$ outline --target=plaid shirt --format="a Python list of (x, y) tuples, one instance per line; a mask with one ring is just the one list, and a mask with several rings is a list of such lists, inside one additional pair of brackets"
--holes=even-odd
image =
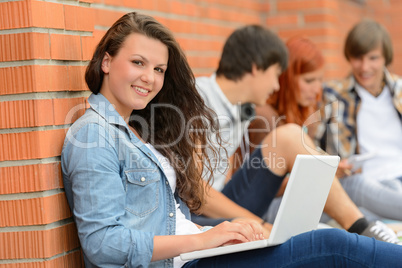
[[(356, 122), (357, 114), (359, 110), (361, 101), (355, 89), (356, 82), (353, 76), (350, 76), (345, 79), (340, 81), (331, 81), (324, 86), (323, 95), (323, 104), (320, 110), (320, 117), (321, 121), (313, 133), (309, 133), (317, 145), (324, 149), (330, 154), (338, 155), (342, 158), (346, 158), (355, 153), (359, 153), (356, 130), (357, 130)], [(402, 79), (396, 75), (391, 74), (386, 69), (384, 72), (384, 81), (387, 87), (391, 92), (394, 106), (397, 111), (402, 124)]]

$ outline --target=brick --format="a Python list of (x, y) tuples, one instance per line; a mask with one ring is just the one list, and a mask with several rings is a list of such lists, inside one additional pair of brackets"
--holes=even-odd
[(29, 16), (29, 12), (28, 5), (27, 1), (19, 1), (17, 2), (8, 2), (0, 3), (0, 30), (7, 29), (23, 28), (31, 26), (31, 17)]
[[(103, 0), (105, 5), (118, 6), (124, 6), (124, 1), (122, 0)], [(135, 2), (134, 0), (133, 2)]]
[[(181, 2), (177, 1), (170, 1), (170, 6), (169, 8), (176, 14), (182, 14), (182, 15), (186, 14), (185, 7), (186, 3)], [(194, 16), (197, 14), (193, 14)]]
[(30, 3), (31, 23), (30, 27), (41, 27), (45, 28), (64, 29), (65, 27), (64, 20), (63, 5), (61, 4), (48, 2), (38, 1), (29, 1)]
[(54, 125), (59, 125), (70, 124), (76, 120), (78, 116), (82, 115), (86, 106), (85, 98), (71, 98), (67, 99), (36, 99), (32, 100), (10, 101), (0, 102), (0, 129), (13, 128), (32, 127)]
[(51, 107), (51, 100), (25, 100), (21, 101), (12, 101), (0, 102), (0, 129), (5, 128), (26, 127), (30, 127), (38, 125), (51, 125), (54, 121), (53, 115), (53, 111), (48, 111), (49, 107)]
[(54, 121), (54, 125), (62, 125), (71, 124), (76, 121), (79, 117), (83, 115), (85, 111), (90, 105), (86, 102), (86, 98), (81, 97), (83, 98), (55, 99), (53, 101)]
[(82, 53), (82, 60), (87, 61), (91, 60), (97, 44), (95, 41), (95, 37), (93, 36), (83, 36), (81, 37)]
[(15, 94), (23, 93), (42, 92), (69, 91), (78, 91), (87, 90), (84, 78), (85, 70), (86, 66), (38, 65), (32, 66), (24, 66), (0, 68), (0, 95)]
[(16, 61), (20, 60), (41, 59), (50, 59), (49, 35), (41, 33), (18, 33), (16, 34), (0, 35), (0, 61)]
[(262, 4), (261, 1), (235, 1), (237, 2), (235, 2), (231, 1), (230, 4), (237, 4), (237, 8), (241, 9), (236, 12), (240, 12), (245, 9), (254, 11), (259, 12), (263, 10), (264, 11), (268, 11), (269, 9), (270, 4), (268, 3), (264, 3), (265, 1), (262, 1), (263, 2)]
[(76, 228), (74, 222), (66, 225), (48, 230), (38, 231), (34, 231), (0, 232), (0, 259), (12, 259), (35, 258), (48, 258), (75, 249), (79, 248), (79, 242)]
[(3, 268), (56, 268), (54, 267), (61, 268), (84, 268), (83, 258), (81, 250), (75, 250), (59, 257), (49, 260), (44, 259), (40, 261), (26, 262), (11, 263), (5, 264), (0, 265)]
[(85, 7), (77, 6), (64, 5), (65, 29), (68, 30), (84, 31), (88, 31), (92, 32), (94, 29), (95, 18), (94, 15), (95, 14), (93, 9)]
[(397, 0), (388, 0), (389, 4), (387, 5), (392, 6), (393, 9), (395, 6), (398, 7), (402, 7), (402, 5), (401, 1)]
[(231, 22), (237, 22), (245, 24), (258, 23), (260, 22), (258, 13), (250, 12), (250, 14), (247, 12), (240, 12), (236, 10), (228, 10), (224, 8), (220, 7), (219, 8), (209, 7), (207, 13), (207, 18), (213, 19), (216, 20), (221, 20)]
[(314, 9), (332, 9), (337, 10), (339, 6), (338, 5), (338, 0), (295, 0), (291, 1), (277, 1), (276, 8), (278, 12), (289, 11), (298, 11)]
[[(338, 9), (339, 14), (337, 14), (341, 17), (347, 15), (351, 16), (352, 17), (356, 20), (358, 20), (363, 17), (364, 13), (364, 9), (359, 5), (354, 5), (356, 4), (352, 2), (354, 1), (339, 1), (339, 11)], [(340, 11), (344, 11), (345, 12), (340, 12)]]
[(53, 195), (44, 197), (28, 199), (0, 201), (0, 227), (35, 225), (40, 225), (47, 224), (66, 219), (72, 216), (64, 193), (60, 193)]
[(207, 23), (187, 21), (174, 19), (167, 19), (163, 22), (159, 19), (157, 19), (176, 34), (180, 33), (193, 34), (202, 35), (219, 36), (226, 37), (230, 35), (236, 27), (235, 25), (229, 26), (221, 26), (211, 23)]
[[(368, 7), (369, 5), (369, 9), (375, 10), (375, 12), (386, 12), (390, 10), (391, 6), (384, 3), (389, 1), (369, 1), (367, 4)], [(395, 4), (391, 7), (393, 8), (397, 8), (398, 4), (393, 3)], [(366, 8), (368, 9), (367, 6)]]
[[(95, 9), (95, 25), (99, 26), (108, 27), (108, 28), (112, 26), (115, 21), (125, 14), (124, 12), (120, 12), (108, 10)], [(151, 2), (153, 1), (148, 1)]]
[(72, 91), (79, 91), (86, 90), (87, 88), (85, 80), (85, 74), (86, 66), (69, 66), (67, 67), (68, 81), (68, 89)]
[(187, 51), (189, 50), (204, 51), (212, 51), (216, 52), (221, 53), (224, 44), (224, 40), (223, 38), (219, 41), (212, 40), (208, 40), (184, 38), (176, 38), (182, 48), (183, 49)]
[(199, 56), (191, 56), (187, 57), (191, 68), (212, 68), (216, 69), (218, 66), (218, 61), (219, 61), (218, 57)]
[(334, 14), (306, 14), (305, 13), (304, 18), (305, 23), (328, 23), (335, 24), (335, 25), (339, 23), (339, 17)]
[(34, 68), (33, 66), (23, 66), (19, 67), (14, 67), (0, 68), (0, 95), (11, 94), (24, 93), (33, 92), (34, 88)]
[(92, 36), (83, 36), (81, 37), (82, 47), (82, 56), (83, 60), (91, 60), (95, 51), (97, 45), (106, 32), (107, 31), (98, 30), (94, 30)]
[(282, 15), (277, 15), (269, 16), (266, 20), (266, 24), (269, 26), (296, 26), (298, 25), (299, 17), (297, 14), (284, 15), (280, 14)]
[(271, 4), (264, 1), (263, 3), (260, 3), (260, 7), (259, 9), (261, 13), (267, 13), (271, 11), (272, 9), (272, 8)]
[(156, 8), (156, 3), (155, 1), (145, 0), (138, 0), (134, 1), (130, 0), (123, 0), (123, 6), (125, 7), (129, 7), (138, 9), (149, 10), (155, 10)]
[(61, 153), (62, 146), (65, 136), (67, 130), (63, 129), (55, 129), (57, 130), (36, 131), (30, 132), (14, 133), (0, 134), (0, 161), (7, 161), (31, 159), (38, 159), (59, 156)]
[[(93, 35), (94, 40), (93, 41), (94, 46), (93, 49), (92, 53), (93, 53), (97, 45), (100, 41), (106, 32), (107, 31), (98, 30), (94, 30)], [(92, 59), (92, 56), (91, 57)]]
[(56, 65), (54, 66), (34, 66), (35, 84), (35, 88), (34, 92), (39, 92), (60, 91), (64, 91), (69, 90), (68, 67), (60, 65)]
[(170, 1), (163, 0), (159, 0), (155, 6), (154, 10), (161, 12), (168, 13), (183, 14), (181, 9), (176, 11), (172, 9), (172, 6)]
[(261, 6), (260, 1), (255, 1), (257, 0), (251, 1), (241, 1), (221, 0), (207, 0), (203, 2), (206, 2), (210, 4), (209, 6), (212, 5), (227, 6), (224, 8), (234, 8), (238, 9), (237, 12), (240, 12), (246, 10), (259, 11), (261, 10)]
[[(198, 8), (196, 4), (192, 3), (183, 3), (184, 7), (183, 6), (184, 11), (183, 13), (188, 16), (195, 17), (197, 14), (197, 10)], [(172, 6), (172, 7), (174, 11), (174, 6)], [(173, 3), (175, 3), (174, 1)]]
[(308, 28), (288, 29), (282, 29), (278, 30), (278, 34), (281, 38), (286, 39), (296, 35), (300, 35), (308, 37), (318, 37), (320, 36), (325, 37), (329, 37), (340, 38), (340, 33), (338, 29), (334, 28), (321, 27), (319, 28)]
[(57, 60), (78, 60), (76, 61), (82, 60), (82, 52), (81, 45), (80, 36), (67, 35), (61, 34), (51, 34), (50, 38), (51, 42), (51, 58)]
[(58, 161), (54, 163), (42, 164), (6, 167), (0, 167), (0, 194), (9, 194), (33, 192), (44, 191), (63, 188), (60, 164)]

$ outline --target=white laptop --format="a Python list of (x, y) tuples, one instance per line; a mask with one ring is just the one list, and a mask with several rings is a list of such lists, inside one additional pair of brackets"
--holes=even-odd
[(182, 260), (190, 260), (243, 251), (272, 246), (284, 243), (293, 236), (316, 229), (320, 218), (339, 163), (339, 157), (326, 155), (297, 155), (290, 177), (269, 238), (267, 239), (226, 246), (184, 253), (180, 255)]

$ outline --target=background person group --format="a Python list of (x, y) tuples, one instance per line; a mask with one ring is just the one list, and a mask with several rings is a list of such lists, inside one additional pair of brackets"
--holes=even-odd
[[(220, 134), (226, 142), (225, 148), (229, 158), (235, 154), (247, 132), (248, 121), (240, 119), (241, 104), (248, 103), (255, 104), (259, 112), (268, 110), (280, 120), (274, 120), (265, 114), (265, 122), (277, 122), (278, 126), (270, 126), (270, 132), (265, 136), (251, 137), (250, 141), (256, 146), (252, 154), (244, 159), (243, 165), (233, 175), (222, 172), (215, 173), (212, 186), (217, 190), (222, 192), (224, 196), (217, 198), (218, 193), (214, 193), (213, 198), (208, 199), (201, 216), (193, 215), (193, 220), (199, 224), (212, 225), (227, 220), (248, 217), (243, 208), (272, 223), (280, 201), (275, 202), (269, 211), (268, 216), (264, 216), (275, 195), (280, 191), (281, 186), (286, 184), (286, 176), (291, 170), (294, 158), (298, 154), (319, 154), (321, 149), (316, 150), (314, 143), (302, 130), (303, 124), (316, 112), (322, 93), (322, 83), (324, 60), (321, 53), (312, 42), (305, 38), (292, 38), (286, 43), (289, 54), (288, 66), (279, 78), (279, 85), (274, 75), (269, 76), (269, 71), (263, 78), (264, 63), (274, 61), (274, 57), (281, 54), (273, 52), (280, 42), (275, 36), (267, 36), (264, 40), (261, 27), (255, 26), (247, 26), (234, 32), (228, 39), (224, 47), (217, 71), (209, 77), (200, 77), (196, 79), (197, 88), (209, 107), (216, 113), (220, 123)], [(394, 232), (378, 221), (369, 222), (347, 195), (337, 179), (335, 179), (324, 210), (329, 216), (337, 221), (344, 229), (398, 244), (398, 240)], [(255, 46), (243, 47), (247, 40), (252, 40)], [(232, 204), (224, 198), (227, 197), (239, 206)], [(396, 203), (401, 197), (388, 200)], [(272, 165), (282, 161), (285, 165)], [(267, 99), (271, 106), (264, 105)], [(318, 128), (314, 123), (311, 130)], [(223, 152), (222, 158), (227, 157)], [(392, 212), (397, 214), (397, 209)], [(271, 92), (273, 96), (267, 96)]]
[[(402, 155), (401, 124), (400, 113), (401, 94), (400, 81), (397, 76), (389, 73), (386, 68), (392, 61), (393, 56), (390, 36), (384, 27), (372, 20), (365, 19), (359, 23), (350, 31), (345, 44), (345, 54), (352, 68), (352, 73), (347, 79), (339, 81), (331, 81), (325, 84), (324, 93), (322, 85), (324, 62), (321, 52), (309, 39), (302, 37), (295, 37), (288, 40), (287, 45), (290, 54), (289, 67), (279, 78), (281, 89), (267, 100), (267, 105), (257, 109), (257, 113), (260, 117), (251, 124), (250, 139), (255, 145), (264, 137), (264, 133), (252, 130), (259, 129), (272, 129), (276, 124), (265, 125), (273, 121), (280, 125), (286, 123), (295, 123), (304, 127), (305, 133), (316, 139), (316, 144), (333, 154), (340, 154), (343, 158), (337, 173), (341, 183), (351, 198), (365, 213), (371, 219), (389, 219), (402, 220), (401, 169), (400, 161)], [(353, 166), (347, 162), (350, 155), (360, 153), (376, 152), (375, 157), (365, 162), (363, 169), (352, 174)], [(265, 218), (270, 222), (274, 220), (281, 198), (276, 198), (271, 206)], [(374, 220), (367, 229), (381, 229), (382, 223)], [(361, 101), (358, 92), (366, 99), (366, 107), (369, 111), (360, 110)], [(394, 233), (385, 232), (380, 236), (388, 237)], [(356, 120), (360, 117), (366, 118), (365, 121)], [(364, 92), (377, 92), (369, 95)], [(359, 144), (363, 144), (364, 148), (362, 151)], [(384, 130), (389, 126), (389, 132)]]

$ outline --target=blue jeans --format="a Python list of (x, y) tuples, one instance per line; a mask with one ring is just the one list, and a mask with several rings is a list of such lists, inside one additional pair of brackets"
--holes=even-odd
[[(271, 172), (269, 168), (267, 167), (262, 155), (261, 149), (259, 148), (252, 153), (250, 157), (245, 160), (243, 164), (232, 177), (230, 181), (226, 184), (222, 192), (225, 195), (230, 199), (239, 205), (247, 209), (261, 218), (267, 211), (271, 203), (280, 187), (285, 176), (278, 176)], [(205, 225), (214, 226), (226, 220), (232, 220), (230, 219), (212, 219), (204, 216), (192, 215), (192, 221), (200, 225), (207, 226)]]
[(374, 238), (370, 238), (349, 233), (343, 230), (337, 229), (322, 229), (320, 230), (308, 232), (294, 237), (281, 245), (261, 249), (242, 252), (195, 260), (186, 263), (183, 267), (187, 268), (206, 267), (229, 267), (233, 268), (238, 267), (304, 267), (312, 268), (317, 267), (383, 267), (402, 267), (402, 246), (392, 244), (375, 240)]
[(360, 174), (340, 179), (341, 184), (352, 200), (357, 206), (362, 207), (381, 217), (401, 221), (402, 219), (402, 177), (396, 178), (392, 180), (378, 181), (366, 178)]

